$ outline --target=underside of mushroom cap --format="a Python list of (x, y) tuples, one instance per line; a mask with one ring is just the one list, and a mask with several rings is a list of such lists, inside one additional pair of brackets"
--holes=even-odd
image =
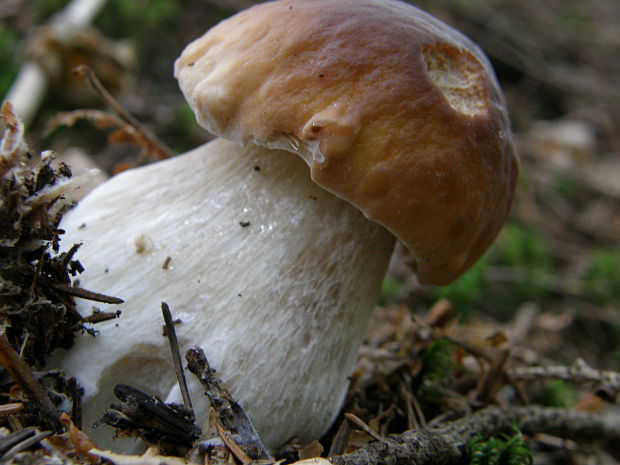
[(461, 34), (411, 5), (391, 0), (284, 0), (257, 5), (217, 25), (186, 48), (174, 67), (181, 87), (199, 122), (213, 133), (245, 144), (250, 142), (296, 152), (308, 162), (314, 182), (359, 208), (368, 218), (383, 225), (405, 244), (415, 257), (420, 281), (433, 284), (447, 284), (469, 268), (492, 243), (511, 208), (519, 162), (513, 149), (504, 101), (490, 66), (481, 51)]

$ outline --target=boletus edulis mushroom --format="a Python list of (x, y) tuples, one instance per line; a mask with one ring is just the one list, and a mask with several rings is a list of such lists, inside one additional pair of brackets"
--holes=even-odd
[[(505, 103), (488, 60), (476, 45), (455, 30), (411, 5), (394, 0), (281, 0), (262, 3), (227, 19), (187, 46), (175, 65), (176, 78), (199, 123), (218, 138), (184, 155), (122, 173), (101, 185), (66, 215), (60, 227), (67, 231), (63, 243), (83, 242), (78, 256), (87, 271), (81, 276), (82, 286), (125, 299), (119, 320), (98, 324), (99, 337), (82, 336), (73, 349), (57, 357), (64, 369), (84, 384), (86, 424), (92, 423), (112, 401), (112, 387), (118, 383), (132, 384), (169, 399), (179, 398), (167, 340), (163, 337), (159, 303), (166, 300), (175, 314), (181, 351), (199, 344), (224, 382), (248, 414), (267, 447), (277, 447), (295, 435), (304, 443), (322, 436), (338, 413), (395, 241), (399, 239), (415, 258), (417, 275), (422, 283), (446, 285), (467, 270), (492, 243), (510, 211), (519, 164), (512, 143)], [(190, 392), (199, 421), (205, 418), (209, 405), (198, 383), (190, 377)]]

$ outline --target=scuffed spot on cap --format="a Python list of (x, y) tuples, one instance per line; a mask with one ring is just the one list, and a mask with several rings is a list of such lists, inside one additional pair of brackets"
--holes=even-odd
[(488, 93), (485, 88), (485, 69), (472, 54), (465, 50), (443, 43), (439, 43), (431, 46), (424, 46), (423, 53), (428, 75), (431, 80), (442, 93), (450, 106), (458, 112), (472, 117), (486, 115), (489, 105)]

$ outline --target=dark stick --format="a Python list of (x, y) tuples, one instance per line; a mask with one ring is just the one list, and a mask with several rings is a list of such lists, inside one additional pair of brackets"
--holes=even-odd
[(119, 317), (120, 313), (120, 310), (113, 312), (108, 312), (96, 311), (87, 317), (83, 318), (83, 322), (94, 324), (99, 323), (104, 321), (108, 321)]
[(137, 433), (149, 443), (159, 443), (160, 445), (170, 443), (187, 447), (200, 436), (201, 430), (188, 417), (187, 409), (183, 406), (165, 403), (156, 396), (152, 396), (128, 385), (118, 384), (114, 387), (114, 394), (122, 403), (113, 405), (104, 415), (101, 422), (115, 427), (123, 431), (132, 431)]
[(21, 443), (24, 440), (34, 435), (35, 435), (36, 431), (31, 427), (27, 427), (22, 430), (10, 433), (6, 436), (0, 439), (0, 457), (17, 444)]
[(194, 421), (195, 417), (192, 404), (183, 370), (179, 347), (174, 325), (169, 307), (166, 302), (162, 302), (161, 307), (172, 356), (176, 374), (185, 407), (191, 412), (191, 419)]
[(72, 296), (109, 304), (120, 304), (124, 302), (124, 300), (119, 298), (86, 290), (86, 289), (59, 284), (50, 282), (43, 279), (43, 283), (55, 289), (63, 292)]
[(350, 432), (350, 422), (345, 418), (341, 423), (334, 437), (333, 437), (331, 446), (327, 456), (330, 458), (339, 455), (344, 454), (346, 450), (348, 444)]
[(17, 354), (4, 335), (0, 335), (0, 361), (13, 378), (24, 390), (32, 401), (36, 403), (41, 410), (45, 413), (52, 427), (57, 431), (62, 431), (62, 426), (59, 420), (59, 412), (38, 381), (34, 379), (27, 365)]
[(68, 381), (68, 393), (71, 399), (72, 403), (71, 418), (73, 422), (78, 428), (78, 429), (82, 429), (82, 401), (81, 394), (82, 396), (81, 388), (78, 384), (76, 378), (72, 377)]
[(53, 434), (51, 431), (44, 431), (46, 432), (41, 432), (17, 444), (0, 457), (0, 460), (5, 461), (11, 460), (13, 458), (20, 452), (36, 444), (47, 437)]
[(198, 379), (204, 388), (212, 407), (213, 407), (224, 427), (228, 430), (234, 430), (234, 421), (232, 417), (232, 412), (229, 405), (222, 392), (221, 381), (217, 377), (214, 370), (210, 366), (203, 351), (198, 346), (187, 351), (185, 355), (188, 368)]
[(188, 363), (188, 369), (195, 374), (205, 389), (210, 402), (223, 426), (228, 430), (239, 434), (242, 440), (242, 445), (246, 453), (255, 460), (274, 460), (271, 456), (260, 439), (251, 421), (240, 405), (234, 400), (226, 390), (221, 387), (221, 382), (215, 375), (215, 371), (211, 368), (202, 348), (196, 347), (187, 351), (185, 356)]

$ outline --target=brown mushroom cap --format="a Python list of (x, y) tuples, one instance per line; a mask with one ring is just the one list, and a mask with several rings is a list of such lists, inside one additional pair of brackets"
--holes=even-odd
[(313, 181), (359, 208), (370, 219), (383, 225), (405, 244), (416, 257), (419, 280), (426, 283), (447, 284), (469, 268), (493, 241), (506, 218), (512, 202), (519, 163), (512, 144), (504, 100), (487, 59), (475, 45), (458, 32), (411, 5), (391, 0), (283, 0), (256, 5), (219, 24), (188, 46), (174, 66), (177, 78), (200, 123), (213, 133), (243, 143), (249, 142), (296, 151), (309, 162)]

